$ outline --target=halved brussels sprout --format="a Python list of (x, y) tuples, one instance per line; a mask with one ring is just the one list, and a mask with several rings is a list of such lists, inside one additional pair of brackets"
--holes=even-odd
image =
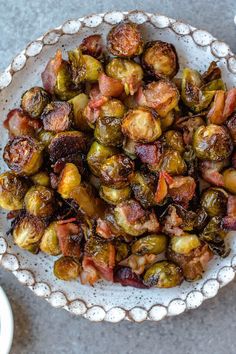
[(227, 231), (223, 228), (222, 223), (222, 218), (218, 216), (213, 216), (204, 228), (201, 234), (200, 233), (200, 238), (205, 241), (209, 243), (213, 242), (214, 243), (220, 243), (218, 242), (224, 240), (227, 234)]
[(159, 288), (169, 288), (174, 287), (181, 284), (183, 280), (183, 277), (181, 268), (175, 264), (167, 261), (160, 261), (162, 262), (158, 262), (153, 265), (145, 272), (144, 277), (144, 284), (148, 286), (153, 286)]
[(131, 187), (135, 197), (141, 204), (144, 208), (148, 208), (154, 206), (156, 203), (154, 198), (155, 194), (156, 184), (156, 179), (153, 175), (136, 171), (132, 177), (131, 182)]
[(204, 191), (201, 198), (201, 205), (206, 211), (208, 215), (212, 217), (215, 216), (221, 216), (225, 214), (226, 214), (227, 202), (228, 196), (226, 192), (221, 188), (217, 188), (211, 187)]
[(67, 61), (63, 61), (59, 69), (56, 77), (56, 81), (54, 89), (54, 92), (59, 99), (65, 101), (69, 100), (79, 94), (81, 90), (80, 87), (74, 87), (72, 80), (70, 66)]
[(122, 241), (117, 240), (114, 244), (116, 251), (116, 262), (118, 263), (125, 259), (128, 256), (129, 252), (129, 246), (124, 242), (120, 242)]
[(125, 92), (128, 96), (128, 94), (133, 95), (137, 91), (141, 84), (143, 77), (143, 71), (140, 65), (137, 63), (131, 60), (116, 58), (114, 58), (108, 63), (106, 67), (106, 71), (107, 75), (113, 78), (121, 80), (121, 81), (124, 86)]
[(123, 141), (123, 149), (126, 155), (127, 155), (133, 160), (137, 158), (136, 153), (135, 148), (137, 144), (138, 143), (134, 141), (126, 137), (125, 137)]
[(38, 250), (39, 243), (42, 237), (45, 230), (45, 225), (43, 221), (39, 218), (35, 216), (31, 215), (27, 215), (19, 219), (13, 230), (13, 234), (14, 242), (21, 248), (29, 251), (35, 254)]
[(131, 249), (132, 253), (137, 255), (154, 254), (159, 254), (165, 251), (167, 247), (167, 236), (162, 234), (153, 234), (141, 238), (134, 242)]
[(15, 210), (22, 209), (23, 207), (23, 203), (24, 197), (28, 189), (27, 183), (20, 177), (17, 176), (13, 173), (9, 172), (5, 172), (0, 175), (0, 206), (5, 209), (10, 210)]
[(84, 38), (81, 43), (80, 48), (83, 54), (87, 54), (92, 56), (96, 58), (100, 58), (102, 55), (103, 48), (102, 41), (102, 36), (98, 34), (94, 34)]
[(184, 233), (184, 234), (180, 236), (176, 236), (172, 237), (170, 242), (170, 246), (174, 252), (181, 254), (188, 254), (194, 249), (195, 249), (200, 246), (201, 242), (196, 234), (188, 234)]
[(173, 130), (169, 130), (164, 134), (165, 140), (169, 147), (170, 147), (174, 150), (178, 151), (181, 155), (185, 150), (182, 134), (180, 132)]
[(31, 175), (31, 179), (35, 185), (39, 185), (47, 187), (51, 186), (50, 185), (50, 178), (48, 173), (44, 171), (41, 171), (36, 174), (32, 176)]
[(152, 41), (147, 43), (145, 47), (144, 52), (142, 55), (142, 65), (147, 72), (149, 74), (153, 76), (157, 79), (168, 78), (173, 78), (178, 71), (179, 67), (177, 54), (175, 48), (172, 44), (158, 40), (156, 41)]
[(142, 37), (137, 24), (129, 22), (123, 22), (113, 27), (108, 34), (107, 39), (107, 48), (109, 52), (115, 56), (124, 57), (131, 57), (136, 56), (141, 54), (143, 50), (143, 42)]
[(121, 120), (120, 118), (110, 117), (100, 117), (96, 122), (96, 126), (95, 128), (94, 135), (98, 142), (106, 146), (118, 146), (122, 145), (123, 137), (123, 135), (121, 129)]
[(41, 130), (38, 137), (40, 141), (41, 142), (42, 142), (45, 147), (48, 147), (51, 141), (55, 135), (53, 132), (49, 131)]
[(101, 107), (101, 116), (112, 117), (118, 118), (122, 118), (124, 116), (126, 109), (124, 105), (120, 100), (114, 98), (107, 100)]
[(158, 139), (162, 135), (160, 119), (157, 115), (155, 111), (142, 107), (133, 110), (129, 110), (125, 116), (122, 121), (122, 131), (124, 135), (128, 136), (128, 138), (138, 142), (149, 143), (147, 142), (152, 142)]
[(13, 171), (18, 174), (27, 176), (35, 174), (40, 168), (43, 162), (43, 154), (42, 156), (43, 145), (35, 139), (31, 137), (25, 136), (20, 137), (16, 137), (9, 141), (5, 147), (3, 156), (4, 160), (8, 166)]
[(217, 125), (211, 124), (207, 126), (200, 126), (195, 132), (193, 138), (193, 147), (197, 157), (202, 160), (221, 161), (228, 158), (231, 154), (233, 149), (233, 144), (230, 136), (225, 127)]
[(74, 280), (78, 278), (81, 272), (81, 266), (77, 259), (75, 259), (71, 257), (66, 257), (64, 256), (55, 261), (54, 266), (54, 275), (59, 279), (66, 281)]
[(99, 192), (101, 198), (105, 200), (107, 203), (115, 205), (119, 204), (121, 202), (126, 200), (130, 198), (131, 194), (131, 190), (129, 186), (119, 189), (117, 189), (110, 187), (102, 185), (101, 186)]
[(49, 131), (56, 132), (54, 133), (62, 132), (69, 129), (71, 125), (72, 121), (72, 109), (71, 104), (67, 102), (53, 101), (47, 105), (42, 113), (41, 118), (43, 122), (43, 124), (44, 130)]
[(62, 252), (61, 251), (57, 234), (57, 232), (56, 228), (57, 222), (53, 221), (55, 222), (50, 223), (50, 224), (45, 230), (40, 243), (40, 249), (41, 251), (54, 256), (58, 255)]
[(99, 176), (100, 176), (101, 172), (101, 167), (104, 161), (108, 158), (116, 154), (118, 152), (117, 151), (114, 147), (110, 147), (104, 146), (99, 143), (95, 141), (96, 142), (93, 142), (87, 155), (87, 161), (90, 169), (94, 175)]
[[(181, 156), (179, 152), (171, 149), (167, 149), (163, 154), (160, 166), (157, 170), (164, 171), (171, 175), (181, 175), (185, 173), (187, 169), (187, 168), (186, 164), (184, 160)], [(150, 169), (154, 169), (155, 171), (155, 166), (149, 166)]]
[(122, 154), (118, 154), (112, 156), (108, 158), (102, 163), (100, 172), (101, 174), (101, 179), (104, 184), (115, 188), (122, 188), (128, 186), (130, 177), (131, 177), (134, 171), (134, 164), (132, 160), (127, 156)]
[(91, 82), (97, 81), (101, 72), (103, 71), (103, 68), (101, 62), (89, 55), (83, 55), (83, 58), (85, 63), (86, 71), (85, 80)]
[(24, 199), (25, 207), (28, 213), (38, 217), (48, 217), (52, 215), (54, 211), (54, 207), (55, 203), (54, 198), (54, 192), (50, 189), (46, 187), (39, 185), (37, 186), (32, 186), (28, 191), (26, 194)]
[(236, 194), (236, 169), (232, 168), (228, 168), (230, 169), (227, 169), (223, 172), (223, 176), (224, 186), (228, 191), (234, 194)]
[(70, 198), (71, 193), (73, 189), (80, 185), (81, 181), (81, 176), (79, 172), (77, 167), (72, 163), (66, 163), (65, 166), (62, 171), (59, 178), (57, 192), (64, 198)]
[(39, 87), (32, 87), (32, 88), (25, 92), (22, 97), (21, 100), (21, 108), (22, 108), (24, 112), (28, 113), (32, 118), (38, 118), (42, 113), (47, 104), (50, 102), (50, 97), (46, 91), (43, 88)]
[(83, 131), (90, 131), (91, 129), (83, 113), (83, 112), (89, 101), (89, 99), (87, 95), (83, 93), (82, 93), (69, 100), (69, 102), (73, 107), (73, 122), (76, 129)]

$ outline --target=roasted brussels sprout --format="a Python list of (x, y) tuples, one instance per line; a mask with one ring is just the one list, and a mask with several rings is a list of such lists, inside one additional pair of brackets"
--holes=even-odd
[[(157, 170), (164, 171), (171, 175), (180, 175), (184, 174), (187, 168), (186, 164), (184, 160), (181, 156), (179, 152), (171, 149), (167, 149), (164, 153), (162, 157), (161, 163)], [(151, 166), (150, 169), (156, 170), (155, 169), (157, 168)]]
[(113, 27), (108, 34), (107, 39), (107, 47), (109, 52), (115, 56), (122, 57), (133, 57), (141, 54), (143, 50), (143, 42), (141, 34), (137, 25), (133, 23), (127, 22), (123, 22)]
[(66, 257), (64, 256), (55, 261), (54, 266), (54, 275), (59, 279), (66, 281), (74, 280), (78, 278), (80, 274), (81, 270), (81, 266), (79, 262), (75, 259), (71, 257)]
[(5, 129), (7, 129), (9, 133), (9, 137), (22, 136), (26, 135), (34, 137), (37, 129), (40, 128), (40, 122), (32, 119), (20, 109), (12, 109), (8, 114), (3, 124)]
[(42, 113), (47, 104), (50, 102), (50, 97), (46, 91), (43, 88), (39, 87), (32, 87), (32, 88), (25, 92), (22, 97), (21, 100), (21, 108), (22, 108), (24, 112), (28, 113), (32, 118), (38, 118)]
[(154, 233), (159, 231), (159, 223), (155, 214), (154, 211), (145, 211), (140, 205), (137, 201), (131, 199), (121, 203), (117, 205), (114, 211), (115, 218), (118, 225), (128, 234), (132, 236), (140, 236), (146, 232), (150, 232)]
[(52, 215), (54, 211), (54, 192), (50, 189), (46, 187), (39, 185), (37, 186), (32, 186), (28, 191), (26, 194), (24, 199), (25, 207), (28, 213), (38, 217), (48, 217)]
[(95, 128), (94, 135), (98, 142), (106, 146), (122, 146), (123, 136), (121, 129), (121, 120), (120, 118), (108, 117), (100, 117), (96, 122), (96, 126)]
[(60, 254), (61, 253), (61, 249), (60, 249), (58, 237), (56, 228), (57, 222), (52, 222), (45, 230), (40, 243), (40, 250), (50, 255), (56, 256)]
[(100, 58), (102, 54), (103, 48), (102, 43), (102, 39), (101, 35), (97, 34), (95, 34), (84, 38), (81, 43), (80, 48), (83, 54), (87, 54), (92, 56), (96, 58)]
[(5, 209), (10, 210), (15, 210), (22, 209), (24, 197), (28, 189), (27, 183), (21, 178), (10, 172), (5, 172), (0, 175), (0, 206)]
[(169, 111), (165, 117), (161, 117), (161, 127), (162, 131), (166, 131), (174, 122), (175, 121), (175, 117), (174, 110), (170, 110), (172, 111)]
[(135, 148), (137, 144), (138, 143), (134, 141), (126, 137), (125, 137), (123, 141), (123, 149), (126, 155), (127, 155), (133, 160), (137, 158), (136, 153)]
[(47, 172), (43, 171), (41, 171), (36, 174), (32, 176), (31, 175), (31, 179), (35, 185), (39, 185), (47, 187), (51, 186), (50, 185), (50, 178)]
[(188, 254), (194, 249), (195, 249), (200, 246), (201, 242), (196, 234), (188, 234), (184, 233), (184, 234), (180, 236), (176, 236), (172, 237), (170, 243), (171, 249), (175, 252), (179, 254)]
[(45, 230), (45, 225), (43, 221), (39, 218), (35, 216), (31, 215), (27, 215), (19, 219), (13, 230), (13, 235), (14, 241), (19, 247), (29, 251), (35, 254), (38, 250), (39, 243), (42, 237)]
[(72, 108), (70, 104), (71, 103), (65, 102), (56, 101), (52, 102), (47, 105), (42, 113), (41, 118), (43, 122), (43, 126), (46, 131), (51, 131), (56, 133), (64, 131), (69, 129), (71, 125), (72, 121)]
[(133, 140), (139, 142), (147, 143), (152, 142), (156, 140), (160, 137), (162, 133), (160, 120), (157, 115), (155, 111), (142, 107), (132, 110), (128, 111), (122, 121), (122, 131), (124, 135)]
[(158, 80), (160, 81), (148, 83), (145, 87), (140, 89), (137, 95), (136, 99), (139, 105), (149, 107), (155, 109), (161, 117), (166, 117), (168, 113), (178, 106), (178, 102), (180, 97), (179, 92), (177, 88), (173, 82), (166, 80)]
[(74, 189), (75, 188), (80, 185), (81, 181), (81, 176), (79, 172), (77, 167), (72, 163), (66, 163), (65, 166), (62, 171), (59, 178), (57, 192), (64, 198), (70, 198), (71, 193)]
[(211, 124), (207, 126), (202, 126), (197, 129), (194, 134), (193, 139), (193, 147), (197, 157), (202, 160), (221, 161), (227, 158), (231, 155), (233, 148), (233, 144), (231, 138), (226, 129), (222, 126)]
[(117, 152), (116, 148), (104, 146), (95, 141), (91, 146), (89, 151), (87, 155), (87, 161), (90, 169), (94, 175), (99, 176), (100, 176), (101, 172), (101, 167), (104, 161), (108, 158), (116, 154)]
[(107, 203), (115, 205), (119, 204), (121, 202), (126, 200), (130, 198), (131, 192), (131, 190), (129, 186), (120, 189), (116, 189), (108, 186), (101, 185), (99, 192), (101, 198), (105, 200)]
[(13, 171), (18, 174), (27, 176), (35, 174), (40, 168), (43, 162), (42, 150), (44, 146), (35, 139), (31, 137), (25, 136), (21, 137), (16, 137), (9, 141), (5, 147), (3, 156), (4, 160), (8, 166)]
[(70, 66), (66, 61), (63, 61), (59, 69), (56, 77), (56, 81), (54, 89), (54, 92), (59, 99), (65, 101), (69, 100), (79, 94), (81, 90), (79, 86), (75, 87), (74, 86), (72, 80)]
[(129, 242), (130, 238), (124, 231), (117, 223), (115, 219), (114, 213), (114, 209), (112, 208), (107, 208), (105, 212), (104, 217), (102, 218), (97, 219), (96, 234), (101, 237), (105, 239), (109, 239), (122, 238)]
[(124, 105), (120, 100), (113, 98), (108, 100), (101, 106), (101, 116), (109, 117), (122, 118), (124, 115), (126, 110)]
[(182, 134), (180, 132), (173, 130), (169, 130), (164, 134), (165, 140), (169, 147), (170, 147), (174, 150), (178, 151), (181, 155), (185, 150)]
[(89, 55), (83, 55), (84, 63), (85, 61), (86, 71), (85, 80), (91, 82), (97, 81), (101, 72), (102, 72), (103, 68), (101, 62)]
[(156, 186), (156, 179), (154, 175), (149, 174), (136, 171), (132, 177), (131, 182), (131, 187), (135, 197), (140, 203), (144, 208), (148, 208), (154, 206), (156, 203), (154, 198)]
[(226, 124), (228, 128), (232, 138), (234, 145), (236, 145), (236, 113), (234, 114), (227, 120)]
[(225, 214), (226, 212), (228, 194), (221, 188), (215, 188), (211, 187), (204, 191), (201, 198), (201, 205), (206, 211), (208, 215), (212, 217), (215, 216), (221, 216)]
[(200, 126), (204, 126), (205, 124), (205, 122), (202, 116), (198, 115), (194, 115), (196, 116), (190, 116), (182, 117), (176, 120), (175, 124), (176, 128), (181, 130), (183, 133), (183, 139), (185, 144), (188, 145), (192, 144), (192, 141), (194, 133)]
[(232, 168), (228, 168), (230, 169), (226, 169), (223, 173), (223, 177), (224, 185), (225, 189), (234, 194), (236, 194), (236, 169)]
[(48, 147), (51, 141), (55, 135), (53, 132), (49, 131), (41, 130), (38, 137), (40, 141), (45, 147)]
[(204, 241), (208, 242), (209, 243), (213, 242), (214, 243), (218, 243), (225, 239), (227, 232), (223, 227), (222, 224), (222, 218), (218, 216), (213, 216), (204, 228), (200, 235), (200, 238)]
[(117, 154), (112, 156), (108, 158), (102, 163), (100, 172), (101, 174), (101, 179), (104, 184), (115, 188), (123, 188), (129, 185), (129, 181), (133, 173), (134, 169), (134, 164), (132, 160), (128, 157), (125, 155), (121, 154)]
[(89, 99), (87, 95), (83, 93), (82, 93), (69, 100), (69, 102), (73, 107), (73, 123), (76, 129), (83, 131), (90, 131), (91, 129), (83, 113), (83, 112), (89, 101)]
[(134, 242), (131, 249), (132, 253), (137, 255), (154, 254), (159, 254), (165, 251), (167, 247), (167, 238), (165, 235), (161, 234), (153, 234), (141, 238)]
[(116, 252), (116, 262), (118, 263), (125, 259), (128, 256), (129, 252), (129, 246), (124, 242), (119, 241), (117, 240), (114, 244)]
[(169, 78), (170, 79), (174, 77), (177, 73), (179, 68), (177, 54), (175, 48), (172, 44), (158, 40), (156, 41), (152, 41), (147, 43), (145, 47), (144, 52), (142, 55), (142, 65), (149, 75), (153, 76), (157, 79)]
[(106, 67), (106, 71), (107, 75), (113, 78), (121, 80), (122, 84), (124, 85), (124, 89), (126, 94), (134, 95), (134, 94), (138, 89), (140, 87), (143, 76), (143, 71), (140, 65), (137, 63), (131, 60), (116, 58), (114, 58), (108, 63)]
[(158, 262), (153, 265), (145, 272), (144, 277), (144, 284), (148, 286), (153, 286), (159, 288), (169, 288), (174, 287), (181, 284), (183, 280), (183, 276), (182, 273), (181, 268), (173, 263), (166, 261), (160, 261), (162, 262)]

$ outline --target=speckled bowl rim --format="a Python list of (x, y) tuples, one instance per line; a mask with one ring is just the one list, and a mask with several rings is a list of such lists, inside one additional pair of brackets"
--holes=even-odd
[[(201, 290), (193, 290), (188, 293), (185, 300), (178, 298), (171, 300), (168, 306), (161, 305), (157, 303), (148, 310), (139, 306), (133, 308), (129, 310), (119, 307), (113, 307), (106, 311), (103, 307), (99, 305), (87, 306), (84, 300), (78, 299), (71, 301), (60, 291), (52, 291), (50, 287), (47, 283), (37, 282), (35, 277), (31, 270), (21, 268), (19, 260), (15, 254), (9, 252), (8, 245), (4, 235), (0, 233), (0, 261), (1, 265), (12, 272), (22, 284), (26, 285), (38, 296), (45, 298), (52, 306), (63, 308), (75, 315), (80, 315), (92, 321), (97, 321), (119, 322), (125, 319), (140, 323), (146, 320), (158, 321), (168, 316), (178, 315), (189, 309), (194, 309), (200, 306), (204, 300), (214, 297), (218, 293), (219, 289), (233, 280), (235, 275), (236, 267), (236, 255), (232, 253), (230, 266), (223, 266), (218, 272), (216, 278), (208, 278), (203, 284)], [(49, 31), (39, 38), (31, 43), (18, 55), (14, 58), (12, 62), (0, 76), (0, 92), (10, 85), (15, 73), (23, 69), (30, 57), (36, 57), (41, 51), (44, 46), (56, 44), (61, 36), (66, 35), (72, 35), (78, 33), (83, 27), (94, 28), (99, 26), (104, 22), (110, 24), (116, 24), (127, 18), (131, 21), (140, 24), (149, 22), (155, 27), (159, 29), (169, 28), (179, 36), (191, 36), (195, 44), (202, 47), (209, 47), (213, 56), (218, 60), (225, 59), (227, 64), (227, 70), (236, 76), (236, 57), (225, 42), (219, 41), (208, 32), (160, 14), (158, 13), (150, 13), (134, 10), (136, 11), (122, 12), (115, 11), (99, 14), (91, 15), (77, 19), (68, 20), (62, 25)]]

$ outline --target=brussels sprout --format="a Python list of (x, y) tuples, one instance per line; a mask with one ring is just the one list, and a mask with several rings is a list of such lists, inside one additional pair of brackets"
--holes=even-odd
[(197, 157), (202, 160), (221, 161), (228, 158), (232, 154), (233, 146), (231, 138), (226, 129), (222, 126), (211, 124), (207, 126), (200, 126), (195, 132), (193, 138), (193, 147)]
[(123, 22), (113, 27), (108, 34), (107, 39), (107, 48), (109, 52), (115, 56), (124, 57), (131, 57), (136, 56), (141, 54), (143, 50), (143, 42), (141, 34), (138, 27), (135, 23)]
[(107, 147), (102, 145), (95, 141), (91, 146), (89, 151), (87, 155), (87, 161), (90, 169), (95, 176), (100, 176), (101, 172), (101, 167), (104, 161), (108, 158), (116, 154), (117, 152), (116, 148), (111, 147)]
[(178, 151), (181, 155), (185, 150), (182, 134), (180, 132), (173, 130), (169, 130), (164, 134), (165, 140), (169, 147), (170, 147), (174, 150)]
[(234, 145), (236, 145), (236, 113), (234, 114), (227, 120), (226, 124), (228, 128), (233, 141)]
[(59, 99), (65, 101), (69, 100), (74, 97), (80, 93), (80, 88), (73, 88), (73, 84), (69, 64), (65, 61), (63, 61), (59, 69), (56, 77), (56, 81), (54, 89), (54, 92)]
[(13, 230), (13, 235), (14, 241), (19, 247), (29, 251), (35, 253), (38, 251), (38, 246), (41, 239), (45, 230), (45, 225), (43, 221), (39, 218), (32, 215), (27, 215), (19, 219)]
[(124, 86), (125, 92), (128, 96), (128, 94), (132, 95), (137, 91), (141, 84), (141, 82), (143, 78), (143, 71), (140, 65), (137, 63), (131, 60), (116, 58), (114, 58), (108, 63), (106, 67), (106, 71), (107, 75), (113, 78), (121, 80), (121, 81)]
[(221, 69), (218, 67), (216, 62), (214, 61), (212, 61), (209, 66), (207, 70), (203, 73), (202, 78), (205, 83), (211, 82), (212, 80), (216, 80), (221, 78)]
[(36, 174), (32, 176), (31, 175), (31, 179), (35, 185), (39, 185), (47, 187), (51, 186), (50, 185), (50, 178), (47, 172), (43, 171), (41, 171)]
[(43, 162), (43, 154), (42, 156), (43, 145), (33, 138), (31, 137), (24, 136), (20, 137), (16, 137), (9, 141), (5, 147), (3, 156), (4, 160), (8, 166), (13, 171), (18, 174), (27, 176), (35, 174), (40, 168)]
[(84, 110), (88, 103), (89, 99), (87, 95), (83, 93), (82, 93), (69, 100), (69, 102), (73, 107), (73, 122), (76, 129), (87, 132), (91, 130), (90, 126), (89, 126), (87, 121), (83, 113)]
[(71, 51), (68, 52), (68, 58), (70, 65), (72, 76), (72, 80), (75, 85), (77, 85), (81, 83), (81, 82), (85, 80), (86, 72), (86, 66), (85, 62), (84, 57), (80, 48), (76, 48), (75, 50)]
[(41, 251), (54, 256), (58, 255), (62, 252), (61, 251), (59, 244), (59, 241), (57, 236), (57, 232), (56, 228), (57, 222), (52, 222), (45, 230), (40, 243), (40, 249)]
[(54, 211), (54, 192), (50, 189), (46, 187), (38, 185), (39, 186), (34, 186), (29, 189), (25, 196), (24, 201), (27, 212), (35, 216), (40, 217), (48, 217), (52, 215)]
[(84, 63), (85, 61), (86, 71), (85, 80), (91, 82), (97, 81), (100, 73), (103, 69), (101, 62), (89, 55), (83, 55)]
[(26, 193), (28, 189), (27, 183), (21, 178), (17, 176), (10, 172), (5, 172), (0, 175), (0, 206), (5, 209), (10, 210), (15, 210), (22, 209), (23, 205), (23, 200)]
[(228, 195), (227, 194), (222, 188), (217, 188), (211, 187), (204, 191), (201, 198), (201, 205), (206, 211), (209, 216), (221, 216), (225, 214), (226, 212)]
[(222, 218), (218, 216), (215, 216), (211, 218), (211, 219), (204, 228), (201, 234), (200, 233), (200, 238), (205, 241), (209, 243), (209, 242), (218, 243), (223, 240), (224, 240), (227, 234), (227, 231), (223, 229), (222, 224)]
[(48, 147), (49, 154), (51, 161), (55, 163), (58, 160), (74, 154), (78, 154), (78, 152), (86, 152), (88, 149), (89, 137), (83, 133), (78, 131), (67, 131), (69, 132), (64, 132), (58, 133), (54, 136), (50, 143)]
[(41, 122), (38, 120), (31, 119), (29, 116), (20, 109), (13, 109), (7, 114), (7, 118), (4, 120), (3, 124), (4, 128), (8, 130), (10, 138), (11, 137), (22, 136), (26, 135), (34, 137), (36, 134), (36, 130), (40, 128)]
[(193, 178), (189, 176), (176, 176), (178, 177), (174, 177), (172, 182), (170, 183), (169, 184), (169, 195), (175, 203), (181, 204), (183, 207), (188, 208), (189, 203), (193, 198), (195, 194), (196, 188), (196, 184), (194, 178)]
[(128, 255), (129, 253), (129, 249), (128, 245), (124, 242), (119, 241), (117, 240), (114, 244), (116, 251), (116, 262), (118, 263), (125, 259)]
[(122, 130), (123, 134), (127, 136), (134, 141), (146, 143), (155, 141), (160, 137), (162, 133), (160, 120), (155, 112), (147, 108), (141, 107), (133, 110), (128, 111), (122, 121)]
[(103, 50), (102, 39), (101, 35), (97, 34), (95, 34), (84, 38), (81, 43), (80, 48), (83, 54), (87, 54), (92, 56), (96, 58), (100, 58)]
[(131, 249), (132, 253), (137, 255), (154, 254), (159, 254), (165, 251), (167, 247), (167, 237), (164, 235), (160, 234), (153, 234), (141, 238), (134, 242)]
[(136, 153), (135, 148), (137, 144), (138, 143), (134, 141), (126, 137), (125, 137), (123, 141), (123, 149), (126, 155), (127, 155), (133, 160), (137, 158)]
[(161, 117), (167, 117), (168, 113), (177, 107), (180, 96), (177, 88), (173, 82), (166, 80), (158, 80), (160, 81), (148, 83), (145, 87), (140, 89), (136, 98), (138, 104), (142, 106), (146, 106), (155, 109)]
[(123, 188), (127, 186), (128, 186), (129, 182), (134, 170), (134, 164), (132, 160), (127, 156), (122, 154), (118, 154), (112, 156), (108, 158), (102, 163), (100, 172), (101, 174), (101, 179), (104, 184), (115, 188)]
[(185, 144), (188, 145), (192, 144), (193, 135), (196, 130), (201, 126), (205, 126), (205, 122), (203, 118), (199, 115), (194, 115), (196, 116), (190, 116), (182, 117), (176, 120), (175, 124), (176, 128), (181, 130), (183, 134), (183, 139)]
[(190, 253), (193, 249), (195, 249), (200, 246), (201, 243), (197, 235), (191, 234), (186, 234), (186, 233), (180, 236), (176, 236), (172, 237), (170, 242), (170, 246), (174, 252), (181, 254), (186, 254)]
[(98, 142), (106, 146), (118, 146), (122, 145), (123, 137), (123, 135), (121, 129), (121, 120), (120, 118), (108, 117), (100, 117), (96, 122), (96, 126), (95, 128), (94, 135)]
[(50, 102), (50, 97), (46, 91), (43, 88), (39, 87), (32, 87), (32, 88), (25, 92), (22, 97), (21, 100), (21, 108), (22, 108), (24, 112), (28, 113), (32, 118), (38, 118), (42, 113), (47, 104)]
[(59, 279), (66, 281), (74, 280), (78, 278), (81, 272), (81, 266), (79, 262), (75, 259), (71, 257), (64, 257), (64, 256), (55, 261), (54, 266), (54, 275)]
[(175, 151), (171, 149), (167, 149), (163, 154), (160, 165), (154, 166), (149, 166), (150, 170), (164, 171), (171, 175), (180, 175), (184, 174), (187, 169), (186, 163), (185, 162), (178, 151)]
[(136, 171), (132, 177), (131, 181), (131, 185), (133, 193), (134, 193), (135, 199), (137, 199), (144, 208), (148, 208), (155, 205), (156, 203), (154, 199), (156, 186), (156, 179), (153, 175)]
[(53, 102), (52, 102), (47, 105), (42, 113), (41, 118), (43, 122), (43, 126), (46, 131), (51, 131), (56, 133), (64, 131), (69, 129), (71, 125), (72, 121), (72, 108), (70, 103), (66, 102), (55, 101)]
[(51, 141), (55, 135), (53, 132), (49, 131), (42, 130), (39, 134), (38, 139), (39, 137), (40, 142), (42, 142), (45, 147), (48, 147)]
[(153, 265), (145, 272), (144, 277), (144, 284), (148, 286), (153, 286), (159, 288), (169, 288), (174, 287), (181, 284), (183, 280), (183, 277), (181, 268), (173, 263), (166, 261), (160, 261), (162, 262), (158, 262)]
[(124, 105), (120, 100), (114, 98), (107, 100), (101, 107), (101, 116), (112, 117), (118, 118), (122, 118), (124, 116), (126, 109)]
[(115, 207), (114, 211), (115, 219), (118, 225), (128, 234), (132, 236), (140, 236), (146, 232), (150, 232), (154, 233), (159, 231), (159, 223), (155, 214), (154, 211), (145, 211), (140, 205), (137, 201), (130, 199), (119, 204)]
[(126, 200), (130, 198), (131, 193), (131, 189), (128, 186), (120, 189), (117, 189), (101, 185), (99, 193), (101, 198), (104, 199), (107, 203), (115, 205), (119, 204), (121, 202)]
[(232, 168), (228, 168), (230, 169), (226, 169), (223, 173), (224, 187), (230, 192), (234, 194), (236, 194), (236, 169)]
[(172, 111), (169, 111), (165, 117), (161, 117), (161, 127), (162, 131), (166, 131), (174, 122), (175, 119), (174, 110), (170, 110)]
[(77, 167), (72, 163), (66, 163), (65, 166), (62, 171), (59, 178), (58, 186), (57, 190), (60, 195), (64, 198), (70, 198), (71, 193), (73, 189), (80, 185), (81, 181), (81, 176), (79, 172)]
[(177, 54), (175, 48), (172, 44), (158, 40), (156, 41), (152, 41), (147, 43), (145, 47), (144, 53), (142, 55), (142, 65), (147, 72), (149, 74), (157, 79), (168, 78), (173, 78), (178, 71), (179, 67)]

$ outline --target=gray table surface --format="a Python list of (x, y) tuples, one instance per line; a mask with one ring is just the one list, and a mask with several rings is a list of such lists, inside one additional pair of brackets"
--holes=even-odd
[[(52, 354), (56, 353), (103, 354), (146, 354), (150, 352), (161, 354), (201, 354), (236, 354), (236, 303), (235, 298), (236, 286), (235, 282), (222, 289), (216, 298), (207, 301), (198, 310), (190, 311), (175, 318), (169, 318), (159, 323), (150, 323), (136, 324), (125, 322), (114, 325), (107, 323), (93, 323), (81, 318), (75, 318), (65, 311), (52, 308), (47, 302), (35, 297), (31, 291), (19, 284), (12, 274), (0, 269), (0, 283), (8, 295), (12, 305), (15, 319), (15, 331), (12, 354)], [(76, 0), (60, 0), (54, 1), (0, 0), (0, 72), (8, 65), (13, 57), (32, 40), (36, 38), (49, 29), (63, 23), (66, 19), (78, 17), (91, 13), (113, 10), (122, 10), (141, 9), (151, 12), (159, 12), (188, 22), (197, 27), (206, 29), (218, 38), (229, 43), (233, 51), (236, 52), (236, 29), (233, 22), (233, 18), (236, 13), (236, 0), (219, 1), (201, 0), (164, 1), (146, 0), (124, 0), (119, 2), (112, 0), (88, 0), (84, 2)]]

